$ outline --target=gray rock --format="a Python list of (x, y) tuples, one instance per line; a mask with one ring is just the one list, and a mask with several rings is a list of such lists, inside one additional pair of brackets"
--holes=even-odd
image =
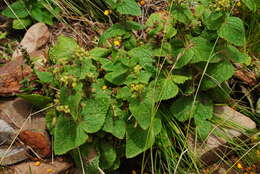
[(7, 123), (3, 120), (0, 119), (0, 145), (6, 144), (10, 144), (14, 138), (15, 136), (15, 130)]
[[(200, 158), (201, 161), (208, 165), (212, 164), (222, 157), (228, 152), (231, 150), (228, 148), (228, 144), (229, 140), (232, 140), (236, 138), (243, 138), (242, 135), (246, 134), (246, 130), (250, 130), (256, 128), (256, 123), (253, 121), (248, 117), (236, 111), (228, 106), (217, 106), (214, 108), (215, 116), (220, 118), (223, 120), (223, 124), (219, 125), (219, 127), (215, 128), (214, 131), (218, 136), (212, 134), (212, 132), (204, 142), (200, 143), (197, 141), (195, 144), (195, 136), (190, 134), (188, 139), (189, 143), (189, 146), (191, 150), (196, 156)], [(224, 127), (224, 125), (228, 123), (233, 123), (231, 124), (230, 124), (229, 128)]]
[(28, 158), (28, 155), (25, 148), (21, 147), (11, 147), (9, 151), (8, 152), (8, 147), (1, 147), (0, 150), (0, 165), (3, 166), (15, 164), (19, 162), (23, 161)]
[(15, 165), (10, 168), (13, 169), (13, 170), (15, 174), (29, 174), (28, 169), (30, 168), (32, 174), (59, 174), (65, 173), (65, 171), (69, 169), (72, 165), (71, 163), (66, 162), (62, 162), (54, 159), (54, 161), (53, 162), (45, 163), (41, 162), (39, 166), (37, 166), (36, 167), (35, 162), (26, 162)]
[[(49, 39), (50, 33), (46, 24), (42, 23), (37, 23), (33, 25), (27, 30), (27, 31), (24, 37), (20, 43), (20, 44), (29, 54), (37, 50), (45, 44), (46, 44)], [(16, 50), (13, 55), (12, 57), (14, 58), (22, 55), (21, 51), (20, 50)]]
[(6, 122), (10, 125), (15, 129), (19, 129), (22, 128), (22, 130), (33, 129), (45, 129), (46, 127), (44, 115), (42, 113), (34, 115), (29, 119), (26, 119), (29, 117), (30, 113), (33, 113), (32, 106), (31, 104), (20, 98), (14, 98), (16, 99), (5, 100), (1, 100), (0, 103), (0, 119), (4, 120)]

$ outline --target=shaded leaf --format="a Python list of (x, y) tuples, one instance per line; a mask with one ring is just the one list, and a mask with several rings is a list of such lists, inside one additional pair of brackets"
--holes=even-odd
[(101, 145), (101, 151), (100, 162), (100, 166), (101, 168), (106, 170), (107, 169), (111, 168), (113, 165), (116, 159), (117, 155), (115, 150), (112, 145), (106, 142), (103, 142), (99, 145)]
[(156, 118), (155, 117), (153, 121), (152, 121), (150, 129), (144, 130), (139, 127), (136, 128), (131, 125), (130, 124), (127, 128), (126, 141), (126, 157), (128, 158), (132, 158), (145, 151), (150, 148), (151, 148), (154, 143), (156, 135), (157, 135), (160, 133), (162, 125), (160, 119)]
[(232, 76), (234, 73), (234, 68), (232, 64), (229, 61), (225, 60), (218, 63), (212, 64), (211, 63), (208, 67), (206, 73), (207, 74), (204, 78), (201, 85), (201, 88), (204, 90), (215, 87), (218, 85), (219, 85), (226, 80), (227, 80), (232, 77)]

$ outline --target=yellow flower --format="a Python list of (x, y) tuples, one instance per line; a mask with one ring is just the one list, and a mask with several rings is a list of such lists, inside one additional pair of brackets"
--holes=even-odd
[(38, 161), (33, 164), (36, 166), (40, 166), (41, 162), (39, 161)]
[(237, 168), (242, 169), (243, 167), (241, 163), (237, 163)]
[(139, 3), (142, 7), (143, 6), (145, 5), (145, 0), (140, 0)]
[(112, 12), (110, 10), (106, 10), (102, 13), (105, 13), (103, 14), (107, 16)]
[(105, 84), (103, 87), (102, 85), (102, 89), (105, 90), (108, 88)]
[(260, 156), (260, 151), (258, 149), (256, 152), (257, 157), (258, 156)]
[(241, 2), (240, 1), (238, 2), (237, 3), (238, 8), (240, 5), (241, 7)]
[(48, 169), (47, 170), (48, 173), (53, 173), (54, 171), (54, 170), (50, 168)]
[(121, 41), (117, 40), (114, 41), (114, 46), (120, 47), (119, 46), (121, 45)]

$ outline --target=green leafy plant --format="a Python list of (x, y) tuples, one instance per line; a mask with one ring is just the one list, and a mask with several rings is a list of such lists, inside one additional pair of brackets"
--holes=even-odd
[[(157, 137), (165, 136), (163, 124), (167, 119), (161, 114), (161, 110), (168, 108), (168, 116), (170, 121), (174, 120), (181, 124), (192, 123), (201, 140), (205, 140), (212, 129), (213, 107), (215, 102), (229, 100), (229, 92), (225, 87), (225, 82), (231, 78), (235, 70), (233, 63), (239, 63), (245, 66), (250, 64), (251, 59), (241, 47), (246, 45), (246, 36), (243, 21), (232, 13), (229, 7), (236, 4), (226, 0), (222, 2), (214, 1), (204, 1), (194, 6), (183, 1), (171, 4), (170, 10), (151, 14), (144, 26), (134, 21), (124, 21), (114, 24), (103, 33), (96, 48), (89, 50), (85, 50), (78, 45), (74, 39), (63, 36), (59, 37), (56, 44), (51, 47), (49, 51), (50, 66), (43, 72), (35, 72), (43, 86), (44, 85), (51, 86), (52, 92), (48, 92), (53, 99), (53, 105), (55, 109), (50, 110), (46, 116), (48, 127), (54, 138), (54, 153), (59, 155), (71, 152), (76, 161), (81, 158), (81, 154), (87, 156), (89, 147), (94, 148), (97, 154), (94, 160), (83, 165), (87, 169), (96, 173), (99, 167), (105, 170), (113, 170), (118, 169), (121, 157), (132, 158), (159, 144)], [(139, 8), (134, 1), (128, 0), (119, 1), (106, 1), (120, 13), (126, 15), (141, 15)], [(247, 5), (255, 1), (243, 1), (250, 10), (254, 11), (254, 6)], [(144, 33), (143, 37), (137, 37), (136, 32)]]
[(14, 29), (23, 29), (31, 25), (34, 20), (40, 22), (47, 23), (45, 24), (52, 25), (53, 23), (53, 18), (57, 16), (60, 11), (60, 9), (51, 2), (53, 1), (46, 0), (42, 1), (32, 0), (18, 0), (13, 3), (9, 5), (8, 3), (7, 6), (1, 13), (3, 15), (10, 18), (14, 19), (12, 25)]

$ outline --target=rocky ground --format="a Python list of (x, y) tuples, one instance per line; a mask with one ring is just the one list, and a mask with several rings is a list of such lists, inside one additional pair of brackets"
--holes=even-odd
[[(80, 171), (73, 169), (73, 165), (67, 157), (57, 157), (52, 155), (52, 142), (47, 130), (44, 116), (46, 109), (37, 110), (28, 102), (18, 97), (13, 96), (20, 92), (21, 85), (20, 81), (26, 78), (35, 78), (31, 76), (32, 70), (30, 66), (25, 64), (25, 61), (22, 57), (22, 50), (26, 49), (30, 57), (38, 58), (33, 60), (36, 68), (40, 69), (44, 68), (44, 64), (47, 60), (47, 50), (45, 47), (46, 43), (50, 42), (51, 33), (46, 25), (42, 23), (37, 23), (28, 30), (20, 44), (22, 48), (16, 50), (12, 56), (12, 60), (0, 67), (0, 162), (1, 168), (0, 173), (29, 174), (27, 173), (38, 174), (63, 173), (77, 173)], [(226, 173), (235, 174), (239, 172), (230, 168), (231, 165), (224, 163), (215, 163), (222, 157), (230, 151), (229, 144), (223, 137), (210, 135), (206, 141), (200, 144), (196, 143), (194, 137), (190, 135), (190, 147), (205, 164), (205, 166), (211, 166), (207, 169), (201, 172), (205, 173), (210, 169), (214, 170), (216, 174), (222, 174)], [(256, 128), (256, 123), (248, 117), (227, 106), (215, 106), (215, 112), (216, 116), (224, 120), (233, 122), (243, 128), (251, 130)], [(219, 131), (231, 140), (239, 138), (248, 141), (249, 137), (246, 136), (246, 132), (232, 128), (219, 129), (218, 127), (214, 128)], [(248, 81), (249, 84), (255, 85), (254, 77), (241, 75), (238, 70), (236, 76), (244, 81)], [(236, 165), (236, 160), (230, 162)], [(257, 171), (256, 165), (254, 170)]]

